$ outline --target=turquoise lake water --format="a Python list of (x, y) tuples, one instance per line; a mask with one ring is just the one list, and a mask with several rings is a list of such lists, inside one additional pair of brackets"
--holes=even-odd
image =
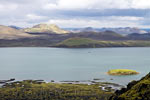
[[(91, 80), (94, 78), (100, 78), (105, 79), (102, 81), (116, 82), (114, 83), (126, 84), (132, 80), (136, 80), (139, 79), (145, 75), (149, 72), (150, 72), (150, 48), (104, 48), (78, 49), (56, 48), (0, 48), (0, 80), (6, 79), (15, 78), (18, 80), (31, 79), (41, 79), (45, 80), (49, 82), (51, 80), (61, 81), (66, 80)], [(137, 71), (141, 73), (139, 75), (127, 76), (110, 76), (106, 74), (106, 72), (111, 69), (132, 69)], [(109, 80), (112, 79), (114, 80)]]

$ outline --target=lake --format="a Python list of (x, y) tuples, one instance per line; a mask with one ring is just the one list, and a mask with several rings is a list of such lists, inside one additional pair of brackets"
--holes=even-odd
[[(0, 80), (6, 79), (15, 78), (18, 80), (31, 79), (41, 79), (45, 80), (49, 82), (51, 80), (61, 81), (66, 80), (91, 80), (95, 78), (100, 78), (104, 79), (101, 81), (106, 81), (113, 82), (125, 85), (126, 84), (132, 80), (136, 80), (139, 79), (145, 75), (149, 72), (150, 72), (150, 48), (101, 48), (79, 49), (57, 48), (28, 48), (24, 47), (26, 48), (0, 48)], [(137, 71), (141, 73), (139, 75), (125, 76), (110, 76), (106, 74), (106, 72), (111, 69), (132, 69)], [(109, 80), (112, 79), (114, 80)]]

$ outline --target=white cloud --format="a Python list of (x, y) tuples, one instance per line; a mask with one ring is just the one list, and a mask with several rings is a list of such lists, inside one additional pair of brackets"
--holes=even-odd
[(68, 9), (78, 9), (79, 8), (80, 9), (89, 7), (92, 3), (96, 3), (91, 1), (95, 1), (93, 0), (59, 0), (55, 3), (51, 3), (44, 5), (44, 8), (47, 9), (65, 9), (63, 10)]
[[(34, 24), (45, 22), (49, 20), (50, 23), (57, 24), (61, 26), (62, 27), (85, 27), (89, 26), (98, 27), (108, 27), (133, 26), (138, 27), (136, 26), (143, 27), (148, 27), (141, 24), (145, 24), (147, 21), (146, 25), (149, 21), (145, 20), (146, 16), (148, 16), (148, 14), (149, 13), (144, 10), (140, 10), (138, 9), (147, 9), (146, 11), (150, 11), (150, 0), (0, 0), (0, 24), (13, 24), (21, 26), (30, 26)], [(138, 15), (137, 13), (138, 10), (141, 12)], [(143, 17), (135, 17), (141, 15)], [(125, 11), (125, 13), (123, 12), (120, 13), (120, 11)], [(119, 10), (121, 9), (127, 9), (125, 10)], [(135, 11), (136, 8), (136, 13)], [(148, 17), (146, 18), (149, 19)]]
[(5, 12), (3, 13), (10, 12), (17, 9), (18, 7), (18, 5), (16, 4), (0, 4), (0, 12)]
[(98, 9), (113, 8), (128, 8), (129, 3), (128, 0), (117, 0), (117, 2), (113, 0), (58, 0), (55, 4), (53, 3), (46, 4), (44, 7), (46, 9), (62, 9), (66, 10), (64, 9), (70, 9), (68, 10), (73, 9)]
[(132, 8), (139, 9), (146, 9), (150, 8), (150, 0), (57, 0), (56, 3), (50, 3), (43, 6), (44, 9), (61, 9), (66, 10), (70, 9), (68, 10), (75, 9), (113, 9), (111, 8), (120, 9), (128, 9)]
[(111, 17), (106, 17), (107, 20), (107, 18), (110, 19), (114, 20), (127, 21), (139, 21), (145, 19), (143, 17), (139, 17), (129, 16), (109, 16)]
[(27, 14), (26, 17), (30, 20), (39, 20), (47, 18), (48, 17), (43, 16), (39, 16), (34, 14)]
[(146, 9), (150, 8), (150, 0), (132, 0), (132, 8), (141, 9)]
[(134, 17), (126, 16), (128, 17), (120, 16), (121, 17), (115, 16), (111, 16), (109, 17), (104, 17), (97, 19), (52, 19), (47, 22), (47, 23), (51, 24), (55, 24), (59, 25), (59, 26), (64, 28), (67, 27), (75, 27), (73, 28), (80, 27), (93, 27), (97, 28), (104, 27), (144, 27), (142, 28), (146, 27), (150, 27), (149, 26), (141, 25), (138, 22), (144, 18), (140, 17)]

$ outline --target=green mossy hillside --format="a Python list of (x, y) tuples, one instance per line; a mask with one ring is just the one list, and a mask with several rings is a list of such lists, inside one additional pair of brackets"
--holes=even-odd
[(133, 81), (127, 85), (127, 88), (123, 88), (123, 89), (119, 91), (120, 90), (116, 91), (116, 93), (108, 100), (150, 100), (150, 72), (149, 74), (142, 78), (141, 80), (137, 81)]
[(77, 37), (73, 38), (70, 38), (63, 41), (55, 45), (54, 46), (54, 47), (58, 47), (71, 48), (93, 48), (108, 47), (143, 47), (150, 46), (150, 41), (109, 41), (99, 40), (95, 40), (88, 38), (84, 38)]
[(94, 40), (86, 38), (80, 38), (76, 37), (78, 38), (70, 38), (66, 40), (65, 40), (62, 42), (57, 44), (57, 46), (63, 46), (72, 47), (76, 46), (74, 47), (78, 46), (82, 46), (86, 45), (84, 46), (88, 45), (87, 46), (91, 44), (98, 44), (98, 41), (96, 40)]

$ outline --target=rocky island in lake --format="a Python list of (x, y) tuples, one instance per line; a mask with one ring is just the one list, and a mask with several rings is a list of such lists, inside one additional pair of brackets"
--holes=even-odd
[(112, 69), (114, 70), (109, 70), (107, 73), (107, 74), (112, 75), (135, 75), (140, 73), (133, 70), (125, 69)]

